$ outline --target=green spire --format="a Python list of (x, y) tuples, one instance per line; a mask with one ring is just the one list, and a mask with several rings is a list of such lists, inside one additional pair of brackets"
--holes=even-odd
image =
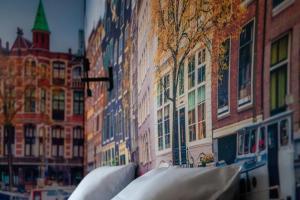
[(49, 29), (45, 13), (43, 5), (42, 0), (40, 0), (39, 3), (39, 4), (35, 20), (34, 25), (32, 30), (45, 31), (50, 32)]

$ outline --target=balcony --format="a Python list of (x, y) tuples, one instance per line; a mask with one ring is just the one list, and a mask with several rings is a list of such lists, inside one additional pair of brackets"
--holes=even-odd
[(71, 87), (74, 89), (79, 89), (80, 87), (80, 89), (84, 88), (84, 83), (79, 79), (74, 79), (73, 78)]

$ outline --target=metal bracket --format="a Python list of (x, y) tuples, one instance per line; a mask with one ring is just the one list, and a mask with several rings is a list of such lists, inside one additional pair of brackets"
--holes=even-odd
[(108, 91), (110, 91), (112, 90), (114, 86), (113, 81), (113, 68), (110, 66), (108, 69), (108, 77), (88, 77), (88, 72), (90, 69), (90, 63), (88, 59), (86, 58), (84, 58), (84, 64), (83, 62), (84, 68), (84, 75), (85, 77), (80, 79), (82, 82), (86, 82), (87, 84), (87, 96), (91, 97), (92, 96), (92, 92), (89, 87), (89, 83), (92, 82), (108, 82), (109, 84)]

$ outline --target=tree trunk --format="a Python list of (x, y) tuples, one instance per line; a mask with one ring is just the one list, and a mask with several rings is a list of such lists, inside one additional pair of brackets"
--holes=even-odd
[(172, 155), (173, 165), (179, 165), (179, 149), (178, 132), (177, 114), (176, 103), (176, 97), (174, 97), (174, 101), (172, 101), (173, 115), (173, 121), (172, 125), (173, 129), (172, 151)]

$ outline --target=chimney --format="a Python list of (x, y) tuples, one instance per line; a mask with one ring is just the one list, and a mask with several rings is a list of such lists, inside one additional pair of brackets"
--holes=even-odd
[(6, 50), (9, 51), (9, 42), (7, 40), (6, 45)]
[(70, 54), (72, 54), (72, 49), (70, 47), (68, 50), (69, 55)]

